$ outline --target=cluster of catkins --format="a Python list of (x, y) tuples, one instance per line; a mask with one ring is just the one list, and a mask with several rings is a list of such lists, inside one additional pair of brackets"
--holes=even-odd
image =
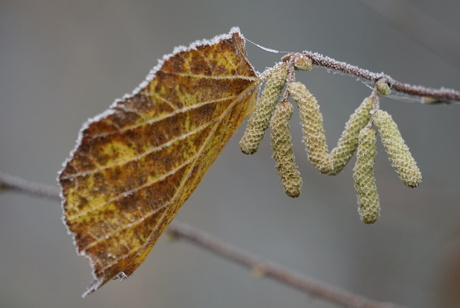
[(297, 197), (301, 194), (302, 181), (293, 153), (289, 122), (292, 116), (294, 107), (288, 100), (289, 95), (298, 106), (306, 150), (310, 161), (322, 174), (335, 175), (341, 172), (356, 151), (357, 157), (353, 172), (354, 182), (358, 200), (360, 219), (367, 224), (375, 223), (380, 214), (380, 204), (374, 176), (374, 165), (376, 154), (376, 133), (374, 126), (378, 131), (384, 147), (393, 166), (404, 184), (410, 187), (415, 187), (420, 184), (422, 177), (416, 163), (402, 137), (396, 124), (388, 113), (379, 109), (379, 95), (388, 95), (391, 91), (390, 86), (384, 81), (377, 81), (371, 95), (365, 99), (349, 118), (335, 148), (329, 153), (323, 126), (323, 119), (317, 100), (302, 83), (294, 81), (293, 70), (310, 70), (312, 66), (311, 60), (302, 54), (294, 54), (270, 70), (265, 85), (249, 121), (240, 143), (241, 150), (246, 154), (252, 154), (256, 152), (267, 128), (271, 128), (270, 138), (277, 170), (286, 193), (289, 197)]

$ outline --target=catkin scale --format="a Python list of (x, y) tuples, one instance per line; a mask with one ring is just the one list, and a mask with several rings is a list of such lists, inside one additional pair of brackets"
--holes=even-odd
[(332, 162), (328, 150), (323, 124), (323, 118), (318, 104), (316, 99), (302, 83), (298, 82), (294, 82), (289, 85), (288, 90), (292, 98), (297, 104), (299, 108), (300, 118), (304, 141), (309, 159), (318, 170), (322, 173), (329, 173), (332, 169)]
[(291, 137), (289, 121), (293, 113), (293, 105), (286, 101), (276, 106), (273, 116), (270, 122), (270, 126), (271, 130), (270, 139), (273, 151), (273, 155), (278, 173), (286, 194), (290, 197), (297, 197), (301, 194), (302, 180), (297, 166), (295, 163), (295, 159), (292, 147), (292, 137)]
[(273, 71), (266, 82), (260, 97), (255, 106), (255, 110), (251, 115), (248, 123), (242, 138), (240, 141), (240, 147), (243, 153), (248, 154), (254, 154), (257, 150), (264, 136), (265, 131), (268, 127), (275, 107), (282, 93), (286, 80), (288, 72), (287, 71), (286, 65), (279, 65), (273, 69)]
[(404, 140), (401, 135), (397, 125), (392, 118), (387, 112), (378, 109), (373, 116), (373, 124), (377, 127), (383, 144), (388, 157), (403, 183), (410, 187), (415, 187), (419, 185), (423, 179), (420, 171)]
[(375, 223), (380, 214), (379, 198), (374, 176), (374, 166), (376, 154), (376, 133), (374, 129), (369, 127), (364, 127), (359, 133), (359, 142), (357, 152), (357, 157), (353, 172), (354, 185), (357, 193), (358, 204), (359, 206), (358, 211), (361, 219), (364, 223), (369, 224)]
[(360, 130), (369, 123), (371, 116), (370, 110), (372, 110), (375, 97), (371, 96), (364, 99), (360, 106), (357, 108), (346, 123), (345, 128), (340, 137), (336, 146), (330, 153), (333, 164), (333, 168), (329, 173), (329, 175), (335, 175), (342, 171), (354, 154), (358, 146), (358, 135)]

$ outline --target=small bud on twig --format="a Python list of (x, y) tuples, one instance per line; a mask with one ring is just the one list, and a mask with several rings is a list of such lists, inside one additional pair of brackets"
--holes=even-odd
[(308, 71), (311, 70), (313, 66), (312, 64), (312, 60), (306, 56), (302, 54), (297, 54), (295, 55), (294, 66), (296, 70), (304, 71)]
[(391, 89), (389, 84), (383, 80), (380, 80), (376, 83), (375, 88), (380, 95), (388, 95), (391, 93)]

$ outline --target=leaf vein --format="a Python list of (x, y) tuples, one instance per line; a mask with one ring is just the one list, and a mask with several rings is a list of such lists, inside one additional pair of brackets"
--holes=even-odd
[(166, 142), (158, 146), (149, 148), (144, 152), (128, 159), (127, 159), (110, 164), (84, 172), (73, 174), (69, 176), (62, 177), (66, 179), (72, 178), (73, 179), (84, 176), (94, 174), (107, 169), (117, 166), (121, 166), (133, 161), (137, 160), (154, 152), (159, 151), (167, 147), (180, 140), (182, 140), (201, 131), (211, 125), (214, 121), (209, 121), (211, 122), (206, 123), (187, 133), (173, 138)]
[[(235, 104), (239, 102), (244, 98), (250, 95), (253, 90), (254, 90), (255, 86), (253, 87), (249, 87), (238, 95), (237, 99), (234, 100), (232, 104), (229, 105), (219, 117), (219, 121), (216, 121), (213, 129), (207, 137), (205, 141), (202, 145), (197, 153), (192, 158), (197, 158), (201, 155), (204, 150), (222, 121), (233, 108)], [(161, 216), (151, 232), (151, 234), (142, 246), (132, 250), (126, 254), (118, 258), (112, 262), (107, 265), (101, 270), (102, 272), (109, 268), (115, 264), (120, 260), (145, 249), (146, 246), (150, 244), (151, 239), (157, 232), (159, 227), (163, 224), (167, 211), (165, 211)], [(179, 196), (183, 189), (185, 184), (188, 180), (195, 165), (198, 160), (199, 159), (195, 159), (192, 164), (187, 173), (183, 178), (179, 186), (173, 196), (167, 204), (174, 204), (176, 200), (177, 196)], [(158, 209), (165, 208), (166, 204)]]
[(195, 154), (185, 161), (182, 164), (168, 172), (158, 177), (151, 181), (127, 191), (120, 193), (109, 200), (96, 205), (89, 209), (81, 212), (72, 216), (66, 216), (69, 221), (87, 214), (96, 210), (104, 206), (105, 205), (113, 202), (130, 195), (140, 190), (167, 178), (168, 177), (174, 174), (178, 171), (192, 162), (196, 158), (197, 154)]
[[(190, 106), (186, 106), (180, 109), (177, 109), (169, 113), (158, 116), (149, 120), (145, 121), (132, 125), (127, 126), (115, 132), (101, 133), (92, 136), (92, 138), (109, 136), (113, 134), (123, 132), (134, 129), (138, 127), (150, 124), (153, 124), (162, 120), (175, 116), (175, 115), (199, 108), (206, 105), (216, 103), (234, 98), (236, 95), (232, 95), (223, 98), (212, 100), (201, 102)], [(150, 92), (146, 95), (152, 95)]]

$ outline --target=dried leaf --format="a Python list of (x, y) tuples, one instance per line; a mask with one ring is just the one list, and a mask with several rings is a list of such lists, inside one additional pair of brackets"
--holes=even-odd
[(128, 277), (141, 264), (161, 234), (172, 220), (182, 204), (187, 200), (229, 139), (252, 109), (257, 96), (260, 80), (246, 57), (245, 41), (237, 28), (233, 28), (229, 34), (217, 37), (210, 41), (199, 41), (186, 48), (176, 48), (173, 54), (165, 57), (133, 94), (115, 102), (110, 109), (85, 124), (81, 132), (77, 145), (59, 176), (62, 189), (64, 216), (65, 223), (73, 236), (78, 253), (87, 257), (93, 268), (94, 281), (83, 296), (93, 292), (111, 279)]

